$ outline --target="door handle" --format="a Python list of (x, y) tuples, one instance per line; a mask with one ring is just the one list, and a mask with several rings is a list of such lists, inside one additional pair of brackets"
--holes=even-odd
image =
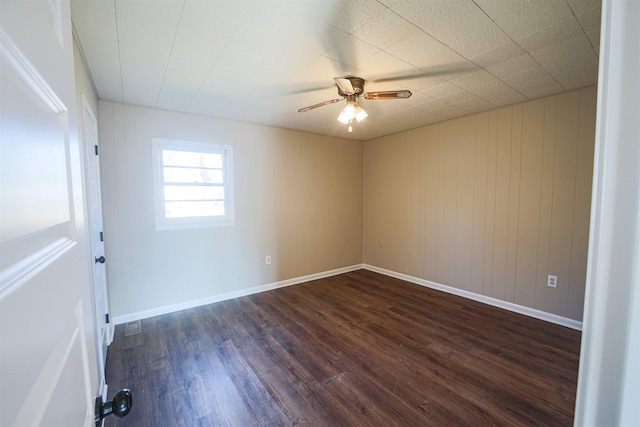
[(111, 414), (118, 418), (121, 418), (125, 416), (130, 412), (132, 405), (132, 392), (128, 389), (122, 389), (115, 394), (113, 400), (104, 403), (102, 396), (97, 396), (95, 400), (95, 419), (96, 427), (100, 425), (103, 418)]
[(99, 258), (97, 257), (95, 257), (95, 263), (100, 263), (104, 264), (106, 260), (104, 256), (100, 256)]

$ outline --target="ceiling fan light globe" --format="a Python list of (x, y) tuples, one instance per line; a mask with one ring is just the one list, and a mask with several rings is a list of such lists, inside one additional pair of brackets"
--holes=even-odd
[(356, 105), (355, 114), (355, 119), (359, 122), (365, 119), (368, 115), (364, 109), (358, 104)]
[(344, 110), (343, 110), (338, 118), (338, 121), (343, 122), (341, 123), (347, 124), (349, 121), (354, 119), (356, 115), (356, 109), (355, 107), (352, 103), (348, 103)]
[(341, 123), (348, 124), (351, 119), (344, 109), (340, 114), (337, 120), (341, 122)]

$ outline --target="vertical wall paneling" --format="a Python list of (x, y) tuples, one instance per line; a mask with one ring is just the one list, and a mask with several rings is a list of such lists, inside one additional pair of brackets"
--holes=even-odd
[(580, 93), (577, 158), (576, 157), (576, 186), (574, 199), (572, 241), (572, 246), (568, 289), (569, 295), (567, 303), (567, 316), (573, 318), (582, 318), (583, 304), (585, 293), (584, 283), (586, 279), (587, 251), (574, 251), (573, 248), (581, 248), (588, 245), (588, 234), (580, 231), (588, 229), (590, 222), (590, 209), (593, 173), (592, 165), (594, 160), (593, 137), (595, 130), (596, 105), (591, 100), (596, 97), (594, 86), (591, 91), (585, 90)]
[(473, 228), (474, 196), (474, 182), (476, 150), (475, 142), (476, 130), (475, 116), (469, 116), (460, 120), (457, 137), (457, 180), (455, 223), (454, 229), (455, 235), (455, 242), (454, 285), (459, 289), (471, 290), (472, 272)]
[[(492, 295), (493, 274), (494, 236), (496, 216), (495, 214), (496, 198), (497, 154), (497, 136), (498, 110), (493, 110), (488, 113), (488, 138), (487, 161), (487, 174), (485, 200), (485, 231), (484, 238), (482, 242), (484, 247), (484, 273), (482, 279), (482, 295)], [(479, 197), (483, 197), (482, 193)]]
[(523, 196), (519, 197), (518, 243), (515, 266), (515, 295), (514, 302), (520, 304), (535, 300), (537, 255), (538, 249), (538, 236), (537, 229), (540, 222), (540, 205), (544, 123), (544, 99), (528, 103), (523, 105), (521, 172), (520, 192)]
[(473, 213), (471, 267), (471, 277), (469, 290), (478, 294), (483, 294), (483, 288), (485, 269), (485, 252), (486, 214), (489, 191), (487, 187), (489, 146), (489, 113), (482, 113), (474, 116), (475, 122), (475, 158), (470, 159), (474, 166), (474, 172), (472, 181), (473, 189)]
[[(415, 135), (409, 143), (410, 147), (408, 151), (411, 174), (411, 184), (408, 192), (410, 203), (410, 213), (411, 217), (409, 230), (409, 234), (411, 242), (410, 258), (411, 262), (409, 271), (411, 275), (418, 276), (422, 274), (422, 265), (424, 258), (424, 244), (423, 246), (425, 204), (423, 197), (413, 197), (410, 195), (420, 194), (425, 182), (425, 168), (424, 164), (425, 160), (424, 150), (425, 146), (423, 139), (420, 135)], [(417, 153), (417, 155), (412, 155), (412, 153)]]
[(443, 149), (445, 157), (443, 162), (444, 170), (443, 200), (444, 200), (442, 213), (444, 226), (442, 229), (441, 238), (443, 250), (441, 253), (442, 257), (440, 265), (442, 269), (442, 276), (446, 283), (455, 283), (456, 248), (455, 244), (457, 211), (457, 195), (459, 183), (458, 147), (459, 143), (458, 136), (459, 127), (453, 122), (450, 121), (443, 124), (444, 131), (441, 135), (441, 146)]
[[(475, 293), (581, 321), (584, 294), (595, 123), (596, 90), (591, 87), (457, 119), (370, 141), (364, 142), (364, 263)], [(548, 274), (558, 275), (558, 289), (546, 287)], [(385, 239), (384, 248), (377, 248), (377, 239)]]
[(539, 214), (537, 261), (535, 287), (534, 308), (544, 310), (546, 306), (547, 293), (555, 290), (547, 287), (547, 277), (549, 273), (549, 254), (551, 238), (552, 200), (553, 194), (555, 149), (557, 104), (557, 97), (549, 97), (544, 99), (544, 111), (543, 146), (541, 180), (541, 189)]
[(509, 192), (511, 173), (511, 157), (512, 118), (513, 112), (511, 108), (498, 110), (496, 165), (495, 214), (493, 241), (493, 271), (490, 288), (490, 296), (498, 299), (505, 300), (508, 245), (509, 203)]
[(575, 192), (577, 141), (579, 104), (580, 93), (575, 91), (559, 95), (557, 106), (556, 137), (554, 169), (554, 187), (552, 201), (552, 216), (549, 261), (549, 273), (558, 277), (558, 287), (547, 291), (546, 309), (550, 312), (556, 314), (566, 313), (572, 245), (573, 219), (573, 214)]
[(520, 183), (521, 181), (521, 165), (523, 106), (522, 104), (517, 104), (512, 107), (513, 114), (512, 118), (511, 141), (511, 153), (509, 187), (509, 196), (508, 194), (509, 205), (507, 241), (507, 259), (506, 270), (505, 291), (504, 300), (511, 302), (515, 302), (516, 271), (516, 264), (519, 242), (518, 238), (519, 222), (519, 206), (521, 195)]
[(438, 277), (438, 262), (440, 249), (438, 245), (438, 219), (439, 205), (433, 201), (438, 201), (440, 184), (439, 162), (440, 158), (439, 149), (439, 133), (440, 127), (436, 126), (430, 126), (425, 129), (424, 134), (426, 175), (423, 196), (423, 202), (425, 206), (425, 215), (423, 240), (424, 249), (424, 265), (422, 277)]

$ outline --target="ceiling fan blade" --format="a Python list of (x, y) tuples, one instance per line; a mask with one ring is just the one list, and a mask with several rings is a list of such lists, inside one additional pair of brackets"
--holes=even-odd
[(351, 95), (355, 94), (355, 90), (350, 80), (346, 78), (339, 77), (335, 77), (334, 80), (339, 89), (346, 95)]
[(408, 90), (400, 90), (398, 91), (393, 91), (371, 92), (366, 93), (362, 96), (368, 100), (391, 99), (405, 99), (411, 97), (412, 93)]
[(399, 74), (382, 76), (371, 81), (374, 83), (380, 83), (394, 81), (410, 80), (412, 79), (433, 77), (446, 76), (452, 76), (459, 75), (478, 70), (479, 68), (471, 64), (457, 63), (453, 63), (449, 64), (445, 64), (437, 69), (431, 71), (427, 69), (398, 75)]
[(305, 112), (322, 106), (335, 103), (340, 101), (343, 99), (341, 98), (339, 99), (335, 99), (327, 101), (326, 101), (316, 104), (303, 108), (299, 109), (298, 112)]

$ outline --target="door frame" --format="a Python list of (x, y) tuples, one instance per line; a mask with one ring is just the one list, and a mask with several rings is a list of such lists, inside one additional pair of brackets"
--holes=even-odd
[[(97, 195), (92, 194), (92, 190), (89, 177), (89, 157), (94, 151), (90, 139), (85, 137), (86, 127), (84, 120), (84, 113), (85, 111), (96, 124), (96, 144), (99, 145), (98, 140), (98, 122), (95, 114), (84, 94), (80, 94), (79, 135), (81, 139), (81, 143), (84, 153), (83, 159), (84, 167), (85, 202), (86, 216), (86, 233), (88, 237), (87, 251), (87, 255), (91, 272), (90, 277), (94, 335), (95, 337), (96, 357), (98, 366), (98, 376), (100, 383), (99, 389), (104, 397), (107, 395), (108, 387), (106, 380), (106, 353), (103, 355), (103, 344), (107, 346), (113, 341), (114, 331), (114, 325), (111, 321), (106, 324), (106, 334), (104, 338), (107, 341), (103, 343), (103, 339), (97, 317), (98, 305), (99, 304), (95, 290), (96, 282), (95, 272), (92, 260), (94, 259), (92, 238), (91, 238), (93, 218), (90, 204), (95, 196), (100, 200), (100, 208), (102, 204), (101, 192), (99, 159), (95, 160), (98, 162), (96, 178), (99, 190)], [(108, 284), (105, 273), (104, 287), (103, 291), (106, 313), (109, 313)]]

